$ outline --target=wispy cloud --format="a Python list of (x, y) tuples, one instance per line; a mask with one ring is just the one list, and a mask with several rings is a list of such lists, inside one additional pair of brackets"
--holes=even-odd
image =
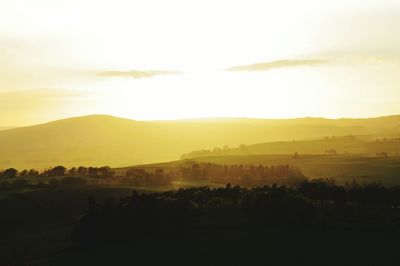
[(110, 71), (98, 72), (97, 75), (103, 77), (121, 77), (138, 79), (143, 78), (147, 78), (164, 75), (174, 75), (183, 74), (183, 72), (178, 71), (174, 71), (154, 70), (142, 71), (136, 70), (133, 70), (129, 71)]
[(227, 71), (266, 71), (278, 68), (298, 67), (305, 66), (312, 66), (324, 64), (328, 63), (328, 61), (327, 60), (315, 59), (306, 59), (304, 60), (280, 60), (261, 63), (252, 64), (235, 66), (225, 69)]

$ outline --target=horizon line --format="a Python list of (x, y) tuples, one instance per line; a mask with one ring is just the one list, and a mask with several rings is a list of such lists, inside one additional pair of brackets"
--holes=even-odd
[(31, 124), (22, 125), (6, 126), (0, 126), (0, 131), (34, 126), (38, 125), (42, 125), (65, 120), (81, 118), (98, 116), (109, 117), (134, 121), (139, 122), (186, 122), (195, 121), (218, 120), (232, 120), (236, 119), (251, 120), (289, 120), (312, 119), (337, 120), (357, 120), (368, 119), (387, 118), (391, 117), (400, 116), (400, 113), (396, 114), (384, 115), (373, 116), (367, 117), (322, 117), (313, 116), (291, 117), (274, 118), (268, 117), (256, 117), (234, 116), (230, 116), (200, 117), (193, 117), (170, 119), (146, 119), (148, 120), (140, 119), (136, 119), (128, 117), (99, 113), (94, 113), (92, 114), (80, 115), (67, 117)]

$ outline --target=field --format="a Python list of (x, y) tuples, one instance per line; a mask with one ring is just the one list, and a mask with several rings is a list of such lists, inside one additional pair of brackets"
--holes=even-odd
[(75, 248), (59, 254), (50, 261), (56, 265), (125, 265), (130, 262), (140, 265), (258, 265), (262, 263), (276, 265), (398, 265), (400, 260), (397, 256), (396, 246), (400, 239), (400, 235), (388, 233), (368, 232), (326, 231), (321, 230), (280, 228), (266, 228), (255, 227), (251, 228), (240, 228), (218, 229), (188, 234), (181, 234), (170, 236), (152, 236), (142, 239), (138, 239), (128, 243), (111, 244), (92, 248), (83, 249)]
[(279, 154), (293, 154), (297, 153), (302, 154), (314, 154), (314, 155), (331, 153), (340, 154), (350, 154), (354, 155), (361, 154), (368, 156), (375, 156), (378, 154), (384, 153), (390, 156), (399, 156), (400, 152), (400, 140), (397, 135), (393, 136), (390, 138), (379, 138), (371, 135), (355, 136), (350, 135), (337, 137), (335, 136), (312, 139), (308, 139), (274, 142), (260, 143), (249, 145), (242, 145), (236, 148), (231, 148), (227, 147), (220, 149), (217, 148), (212, 150), (200, 150), (182, 155), (182, 159), (188, 159), (202, 157), (218, 156), (237, 155)]
[[(335, 179), (337, 183), (342, 185), (346, 182), (351, 182), (355, 180), (359, 183), (363, 183), (378, 182), (388, 186), (400, 185), (400, 157), (390, 157), (386, 158), (374, 157), (370, 157), (359, 155), (301, 155), (295, 160), (292, 155), (247, 155), (243, 156), (217, 156), (196, 158), (189, 160), (174, 161), (166, 163), (145, 165), (136, 167), (150, 170), (154, 170), (158, 168), (162, 168), (168, 170), (179, 168), (185, 164), (189, 164), (193, 162), (200, 162), (220, 164), (234, 164), (273, 165), (291, 165), (298, 166), (307, 177), (312, 179), (319, 178), (331, 178)], [(127, 168), (118, 168), (117, 171), (123, 172)]]
[[(317, 264), (322, 260), (327, 265), (326, 257), (331, 257), (329, 265), (341, 264), (345, 258), (350, 258), (347, 264), (386, 265), (395, 265), (394, 257), (396, 244), (400, 239), (400, 234), (382, 231), (348, 231), (328, 229), (287, 228), (283, 226), (273, 228), (256, 225), (250, 228), (239, 225), (212, 228), (202, 231), (169, 235), (153, 235), (127, 242), (112, 243), (91, 247), (78, 247), (71, 241), (71, 232), (76, 223), (87, 211), (89, 196), (93, 196), (99, 203), (110, 197), (118, 198), (131, 195), (133, 189), (141, 191), (162, 191), (180, 188), (206, 186), (217, 187), (223, 184), (211, 184), (201, 180), (196, 181), (174, 180), (171, 185), (147, 187), (117, 186), (104, 186), (94, 183), (95, 179), (86, 177), (90, 185), (79, 187), (54, 187), (14, 189), (0, 193), (0, 211), (3, 215), (0, 221), (0, 265), (109, 265), (113, 262), (120, 263), (132, 260), (142, 265), (173, 262), (178, 265), (185, 265), (189, 260), (191, 265), (241, 265), (265, 259), (275, 264), (284, 263), (302, 263)], [(379, 182), (387, 186), (400, 185), (400, 158), (396, 157), (382, 158), (353, 155), (301, 155), (295, 159), (290, 155), (249, 155), (247, 156), (216, 156), (137, 166), (132, 166), (152, 172), (159, 168), (167, 172), (190, 166), (194, 163), (277, 165), (288, 164), (298, 166), (308, 178), (334, 178), (339, 185), (355, 180), (359, 183)], [(116, 176), (123, 176), (130, 167), (115, 168)], [(41, 181), (48, 182), (50, 178), (37, 178), (30, 181), (34, 183)]]
[(13, 191), (2, 194), (0, 200), (0, 211), (2, 214), (0, 221), (0, 244), (1, 248), (0, 255), (0, 265), (8, 265), (6, 263), (28, 261), (38, 259), (55, 254), (60, 251), (71, 245), (71, 240), (70, 236), (72, 228), (78, 219), (86, 212), (87, 206), (87, 198), (92, 195), (100, 201), (112, 196), (117, 197), (131, 195), (131, 189), (127, 188), (65, 188), (59, 189), (56, 188), (52, 189), (44, 189), (25, 191)]
[(343, 265), (344, 261), (346, 265), (398, 265), (400, 260), (396, 254), (397, 244), (400, 240), (400, 234), (380, 231), (351, 231), (277, 227), (273, 228), (259, 226), (245, 227), (241, 225), (211, 228), (206, 230), (187, 233), (153, 235), (143, 238), (137, 238), (127, 242), (110, 243), (89, 247), (75, 246), (71, 240), (71, 231), (75, 223), (87, 209), (87, 197), (91, 195), (100, 201), (112, 196), (118, 197), (131, 195), (131, 188), (93, 188), (48, 189), (10, 193), (0, 199), (0, 210), (3, 214), (0, 226), (1, 242), (0, 265), (124, 265), (128, 262), (136, 263), (140, 265), (172, 265), (246, 265), (262, 261), (276, 264)]

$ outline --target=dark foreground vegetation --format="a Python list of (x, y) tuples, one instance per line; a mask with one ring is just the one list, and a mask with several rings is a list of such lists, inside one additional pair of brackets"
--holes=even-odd
[(3, 215), (0, 221), (0, 265), (215, 265), (399, 265), (400, 261), (397, 255), (398, 244), (400, 240), (399, 223), (399, 201), (400, 189), (396, 187), (383, 187), (378, 184), (361, 185), (349, 182), (346, 186), (337, 186), (330, 180), (317, 180), (304, 183), (296, 189), (277, 185), (249, 188), (228, 185), (221, 188), (202, 187), (155, 193), (149, 190), (132, 192), (132, 188), (88, 186), (69, 186), (47, 187), (31, 190), (10, 191), (0, 194), (0, 211)]
[[(4, 214), (0, 220), (0, 265), (232, 265), (400, 265), (400, 259), (395, 255), (400, 238), (400, 186), (384, 186), (377, 183), (358, 183), (350, 177), (339, 185), (332, 179), (307, 179), (297, 167), (285, 164), (265, 165), (240, 163), (232, 164), (200, 162), (190, 160), (174, 165), (112, 169), (108, 167), (80, 167), (68, 169), (58, 166), (44, 171), (7, 169), (0, 174), (0, 212)], [(197, 184), (211, 184), (201, 188)]]
[(251, 226), (282, 226), (298, 228), (309, 228), (326, 229), (400, 232), (400, 187), (386, 188), (378, 184), (372, 184), (361, 186), (355, 183), (349, 184), (345, 187), (336, 186), (332, 180), (317, 180), (312, 182), (305, 182), (296, 189), (277, 185), (252, 188), (246, 188), (228, 185), (224, 188), (211, 189), (207, 187), (184, 189), (159, 193), (138, 193), (134, 191), (131, 196), (118, 199), (111, 198), (99, 205), (94, 198), (89, 198), (89, 205), (87, 213), (79, 222), (73, 231), (73, 239), (79, 243), (92, 245), (96, 243), (119, 240), (129, 240), (154, 234), (190, 232), (200, 230), (215, 230), (219, 228)]

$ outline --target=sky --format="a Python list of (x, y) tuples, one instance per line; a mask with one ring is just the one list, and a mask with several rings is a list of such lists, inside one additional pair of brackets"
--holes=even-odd
[(36, 0), (0, 0), (0, 127), (30, 125), (68, 117), (92, 114), (107, 114), (139, 120), (156, 120), (204, 117), (234, 117), (287, 118), (308, 116), (333, 118), (348, 117), (367, 117), (400, 114), (400, 1), (347, 0), (327, 1), (298, 0), (294, 1), (217, 0), (211, 1), (170, 0), (166, 1)]

